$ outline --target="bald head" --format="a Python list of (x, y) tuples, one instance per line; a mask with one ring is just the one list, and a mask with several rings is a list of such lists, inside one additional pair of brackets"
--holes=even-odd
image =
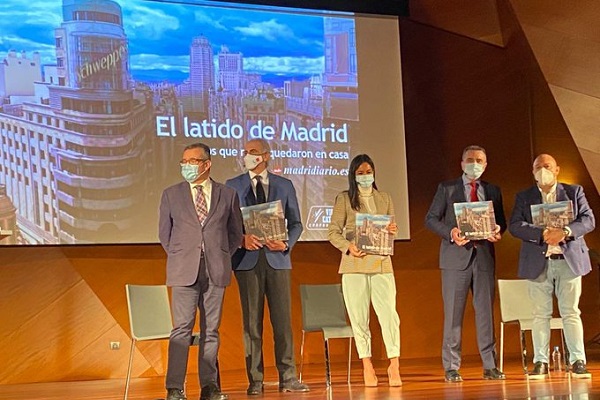
[(547, 154), (539, 154), (534, 161), (533, 166), (534, 172), (536, 171), (534, 170), (541, 168), (541, 166), (548, 164), (552, 164), (555, 166), (557, 165), (556, 160), (551, 155)]

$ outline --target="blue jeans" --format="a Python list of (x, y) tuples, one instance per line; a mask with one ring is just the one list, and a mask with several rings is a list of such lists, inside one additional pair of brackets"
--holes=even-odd
[(538, 278), (529, 281), (529, 295), (534, 304), (532, 337), (534, 349), (534, 362), (549, 363), (550, 327), (550, 321), (553, 311), (553, 292), (555, 293), (558, 301), (559, 312), (563, 322), (564, 336), (570, 356), (569, 363), (573, 364), (576, 360), (586, 361), (584, 343), (583, 328), (578, 305), (581, 292), (581, 276), (576, 276), (571, 270), (565, 260), (556, 260), (548, 259), (546, 268)]

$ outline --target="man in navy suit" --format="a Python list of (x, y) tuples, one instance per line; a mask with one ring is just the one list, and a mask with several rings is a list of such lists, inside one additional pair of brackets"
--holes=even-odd
[(200, 347), (198, 364), (202, 400), (224, 400), (229, 397), (222, 393), (218, 384), (217, 356), (219, 345), (219, 327), (221, 319), (225, 287), (231, 283), (231, 257), (242, 243), (243, 228), (238, 198), (234, 190), (209, 178), (211, 166), (210, 148), (204, 144), (198, 143), (185, 147), (180, 163), (182, 176), (185, 180), (164, 190), (160, 204), (159, 227), (159, 239), (167, 255), (167, 285), (172, 287), (172, 310), (174, 325), (169, 342), (167, 374), (166, 378), (167, 400), (186, 400), (183, 391), (189, 350), (197, 309), (200, 309)]
[[(534, 314), (532, 333), (534, 349), (534, 369), (529, 377), (533, 379), (544, 379), (548, 374), (550, 331), (550, 321), (553, 310), (553, 292), (557, 295), (559, 311), (563, 322), (565, 340), (569, 351), (572, 376), (576, 378), (592, 378), (586, 367), (583, 328), (578, 304), (581, 293), (581, 277), (591, 271), (591, 263), (584, 235), (595, 229), (595, 218), (589, 206), (581, 186), (557, 182), (560, 169), (553, 157), (547, 154), (540, 154), (533, 163), (533, 174), (537, 184), (517, 194), (509, 228), (512, 235), (522, 240), (519, 262), (519, 277), (529, 279), (529, 295), (534, 303)], [(573, 221), (562, 227), (542, 227), (533, 224), (531, 205), (571, 201), (573, 206)]]
[[(440, 262), (444, 308), (444, 326), (442, 356), (446, 382), (461, 382), (462, 378), (459, 371), (461, 360), (462, 325), (468, 291), (472, 291), (479, 352), (483, 363), (483, 379), (505, 379), (505, 375), (496, 366), (493, 308), (495, 291), (495, 263), (494, 242), (500, 240), (502, 232), (506, 229), (506, 225), (500, 189), (496, 186), (479, 179), (488, 164), (485, 150), (479, 146), (469, 146), (463, 151), (461, 165), (464, 173), (459, 179), (443, 182), (439, 185), (425, 220), (426, 227), (441, 237)], [(495, 232), (485, 240), (470, 241), (463, 236), (457, 224), (454, 208), (454, 204), (468, 201), (492, 201), (497, 225)]]
[(225, 183), (237, 192), (241, 206), (247, 206), (279, 200), (281, 201), (287, 225), (288, 241), (268, 240), (264, 243), (255, 235), (245, 233), (242, 247), (233, 257), (233, 268), (238, 283), (242, 308), (247, 375), (249, 380), (248, 395), (259, 395), (263, 393), (264, 368), (263, 361), (263, 330), (264, 300), (267, 299), (274, 336), (275, 358), (279, 376), (279, 390), (286, 392), (309, 392), (308, 386), (298, 381), (296, 374), (293, 339), (291, 324), (291, 267), (290, 252), (303, 230), (296, 193), (291, 181), (267, 171), (267, 167), (270, 156), (270, 147), (267, 141), (262, 139), (252, 139), (245, 144), (244, 157), (244, 164), (248, 172), (229, 180)]

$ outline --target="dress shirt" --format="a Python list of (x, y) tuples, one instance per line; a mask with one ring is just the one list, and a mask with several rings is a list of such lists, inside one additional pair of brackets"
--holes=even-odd
[[(463, 173), (462, 178), (465, 195), (466, 201), (470, 201), (471, 185), (471, 180), (464, 174)], [(484, 201), (485, 199), (485, 194), (482, 186), (478, 178), (475, 182), (476, 182), (477, 186), (477, 196), (479, 201)]]
[(268, 171), (265, 169), (259, 174), (254, 173), (251, 171), (249, 171), (249, 175), (251, 180), (251, 183), (255, 197), (256, 197), (256, 187), (257, 179), (254, 178), (258, 175), (261, 176), (261, 181), (265, 194), (265, 198), (268, 199), (269, 187)]

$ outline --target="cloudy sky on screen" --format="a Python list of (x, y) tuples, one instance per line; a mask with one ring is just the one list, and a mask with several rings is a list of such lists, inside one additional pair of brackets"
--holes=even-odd
[[(145, 80), (165, 80), (180, 81), (186, 78), (189, 72), (189, 47), (194, 36), (207, 36), (213, 46), (215, 57), (223, 44), (232, 52), (242, 52), (244, 56), (244, 71), (277, 76), (308, 76), (321, 73), (324, 67), (323, 17), (318, 16), (182, 4), (172, 4), (143, 0), (116, 0), (122, 7), (124, 27), (129, 43), (131, 72), (135, 78)], [(4, 58), (9, 50), (24, 51), (30, 56), (34, 50), (41, 54), (43, 64), (55, 64), (54, 41), (54, 28), (59, 27), (62, 21), (62, 0), (1, 0), (0, 5), (0, 59)]]

